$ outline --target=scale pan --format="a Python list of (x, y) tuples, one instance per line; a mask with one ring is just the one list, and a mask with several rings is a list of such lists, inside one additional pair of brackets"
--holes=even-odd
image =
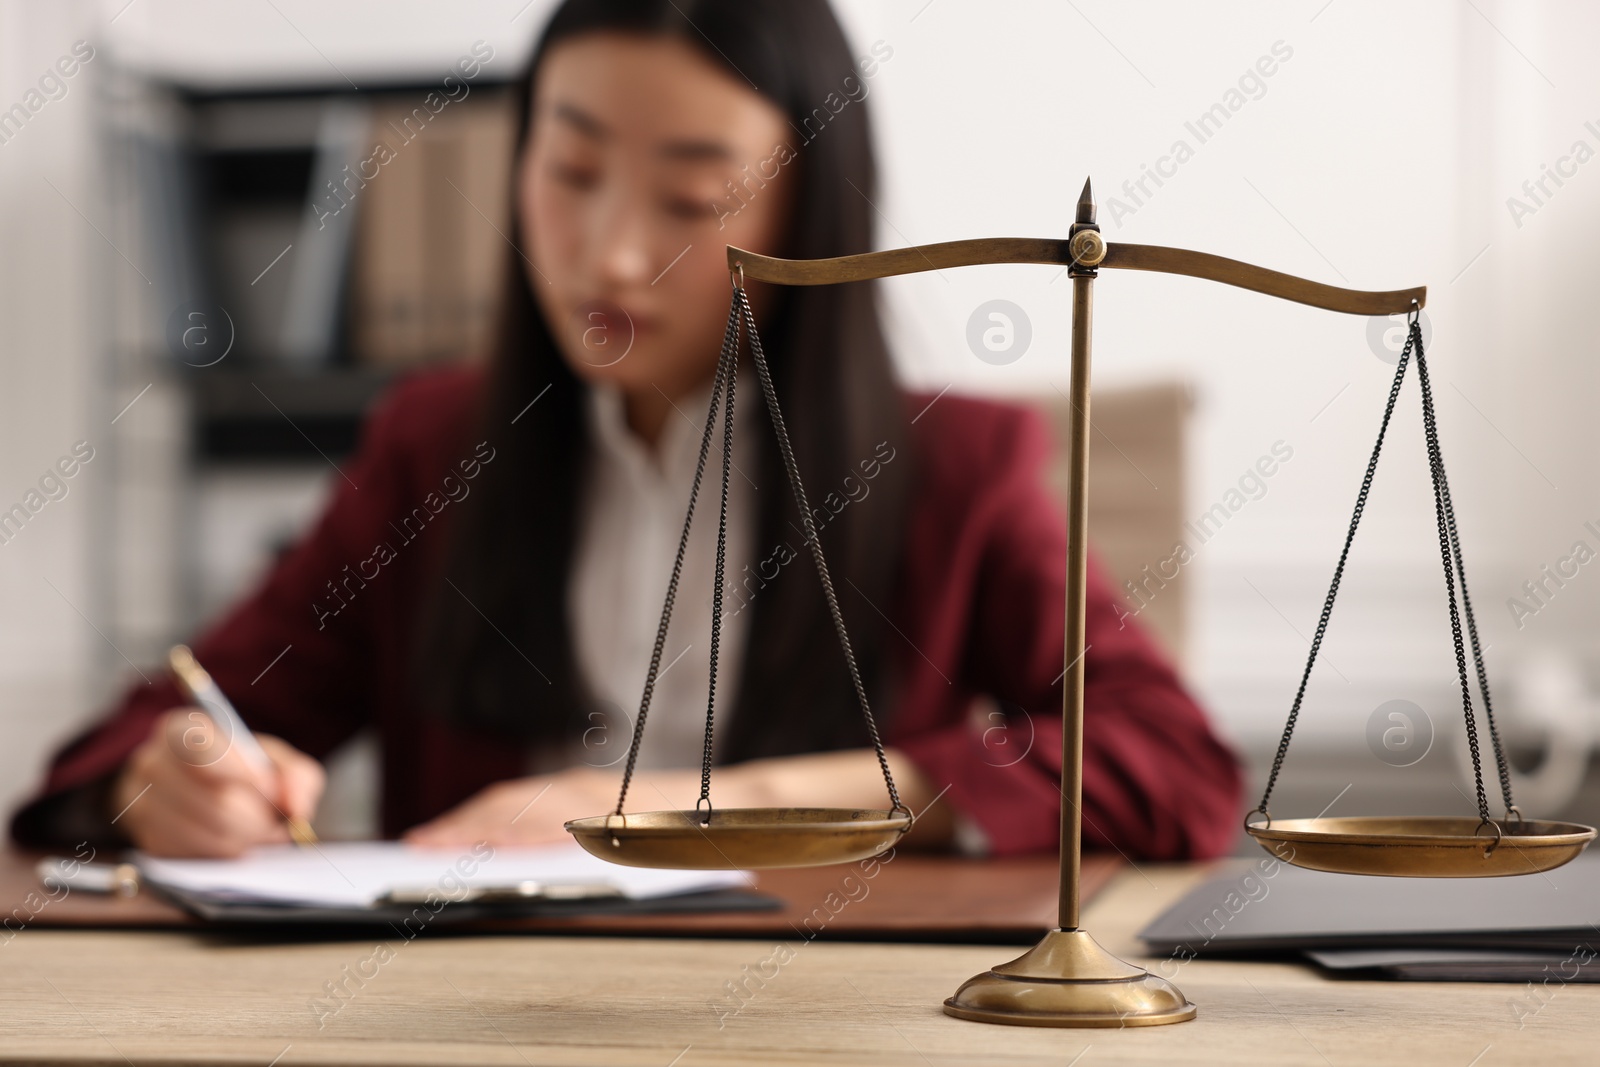
[(1273, 820), (1245, 827), (1263, 848), (1285, 862), (1325, 872), (1410, 877), (1491, 877), (1530, 874), (1557, 868), (1578, 856), (1596, 835), (1595, 828), (1570, 822), (1536, 821), (1483, 823), (1477, 817), (1441, 817), (1401, 816)]
[(609, 862), (634, 867), (686, 869), (756, 869), (822, 866), (850, 862), (875, 856), (891, 848), (911, 826), (911, 818), (902, 811), (870, 809), (800, 808), (752, 808), (713, 810), (706, 825), (703, 814), (692, 810), (669, 810), (590, 817), (566, 822), (565, 827), (586, 851)]

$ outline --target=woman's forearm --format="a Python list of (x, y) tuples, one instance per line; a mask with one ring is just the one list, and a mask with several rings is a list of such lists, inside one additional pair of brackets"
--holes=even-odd
[[(713, 773), (714, 791), (719, 776), (728, 790), (725, 795), (740, 806), (777, 807), (822, 806), (856, 808), (886, 808), (889, 800), (874, 749), (856, 749), (762, 759), (716, 769)], [(953, 837), (952, 814), (941, 799), (945, 786), (931, 782), (914, 763), (894, 748), (884, 750), (901, 800), (916, 815), (916, 829), (905, 839), (908, 845), (925, 848), (947, 848)]]

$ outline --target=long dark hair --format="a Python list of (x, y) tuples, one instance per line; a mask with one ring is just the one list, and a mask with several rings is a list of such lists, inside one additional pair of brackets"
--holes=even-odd
[[(572, 737), (591, 709), (571, 647), (566, 587), (588, 454), (582, 383), (567, 367), (534, 299), (521, 257), (508, 253), (504, 314), (483, 397), (483, 434), (499, 452), (457, 517), (442, 579), (422, 623), (418, 678), (425, 703), (463, 726), (529, 742), (555, 742)], [(888, 719), (893, 691), (884, 618), (893, 597), (914, 459), (904, 398), (897, 386), (870, 284), (779, 288), (767, 309), (762, 338), (814, 513), (829, 491), (844, 500), (846, 476), (860, 484), (865, 462), (876, 472), (866, 496), (830, 516), (821, 538), (879, 722)], [(551, 18), (518, 87), (520, 160), (536, 73), (553, 45), (581, 34), (604, 31), (686, 40), (783, 109), (794, 131), (789, 143), (801, 173), (785, 254), (798, 258), (830, 257), (870, 250), (876, 174), (860, 69), (826, 0), (567, 0)], [(718, 714), (724, 757), (730, 760), (859, 746), (867, 737), (760, 399), (741, 391), (741, 404), (760, 408), (756, 560), (766, 560), (782, 543), (796, 555), (748, 601), (749, 627), (742, 677), (725, 679), (721, 692), (735, 694), (734, 715)]]

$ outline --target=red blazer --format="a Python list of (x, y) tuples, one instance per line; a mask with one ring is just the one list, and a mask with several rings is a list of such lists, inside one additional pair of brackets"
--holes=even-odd
[[(995, 854), (1053, 850), (1058, 843), (1066, 524), (1040, 475), (1053, 445), (1042, 418), (1027, 409), (977, 398), (908, 396), (915, 412), (916, 487), (891, 619), (907, 640), (898, 646), (899, 709), (885, 737), (936, 782), (951, 783), (946, 799), (982, 827)], [(446, 810), (491, 782), (522, 775), (526, 753), (493, 737), (463, 731), (417, 710), (406, 683), (414, 616), (443, 563), (444, 524), (394, 527), (420, 503), (448, 512), (441, 481), (475, 459), (472, 424), (483, 376), (475, 369), (419, 373), (393, 389), (369, 419), (360, 450), (333, 480), (333, 499), (315, 526), (255, 589), (198, 640), (195, 652), (249, 724), (322, 759), (364, 725), (376, 727), (382, 752), (382, 829), (390, 836)], [(1088, 592), (1083, 804), (1084, 841), (1147, 859), (1200, 858), (1226, 852), (1237, 826), (1241, 778), (1234, 758), (1158, 650), (1131, 619), (1119, 620), (1112, 588), (1091, 562)], [(12, 836), (29, 843), (49, 836), (49, 801), (114, 773), (164, 710), (184, 703), (172, 682), (153, 670), (156, 682), (131, 689), (115, 712), (58, 752), (41, 794), (15, 815)], [(973, 699), (983, 693), (1031, 711), (1001, 733), (972, 717)], [(355, 618), (329, 623), (330, 581), (345, 590)], [(373, 578), (374, 547), (398, 545)], [(349, 584), (347, 568), (371, 579)]]

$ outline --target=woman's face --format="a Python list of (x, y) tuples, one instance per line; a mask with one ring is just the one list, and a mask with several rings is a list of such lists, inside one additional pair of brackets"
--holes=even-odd
[(568, 364), (584, 381), (615, 383), (627, 393), (678, 396), (702, 382), (716, 367), (731, 292), (725, 245), (778, 255), (798, 177), (787, 143), (788, 124), (782, 110), (680, 39), (594, 33), (561, 42), (547, 53), (534, 86), (529, 137), (520, 163), (520, 239), (531, 263), (530, 286)]

